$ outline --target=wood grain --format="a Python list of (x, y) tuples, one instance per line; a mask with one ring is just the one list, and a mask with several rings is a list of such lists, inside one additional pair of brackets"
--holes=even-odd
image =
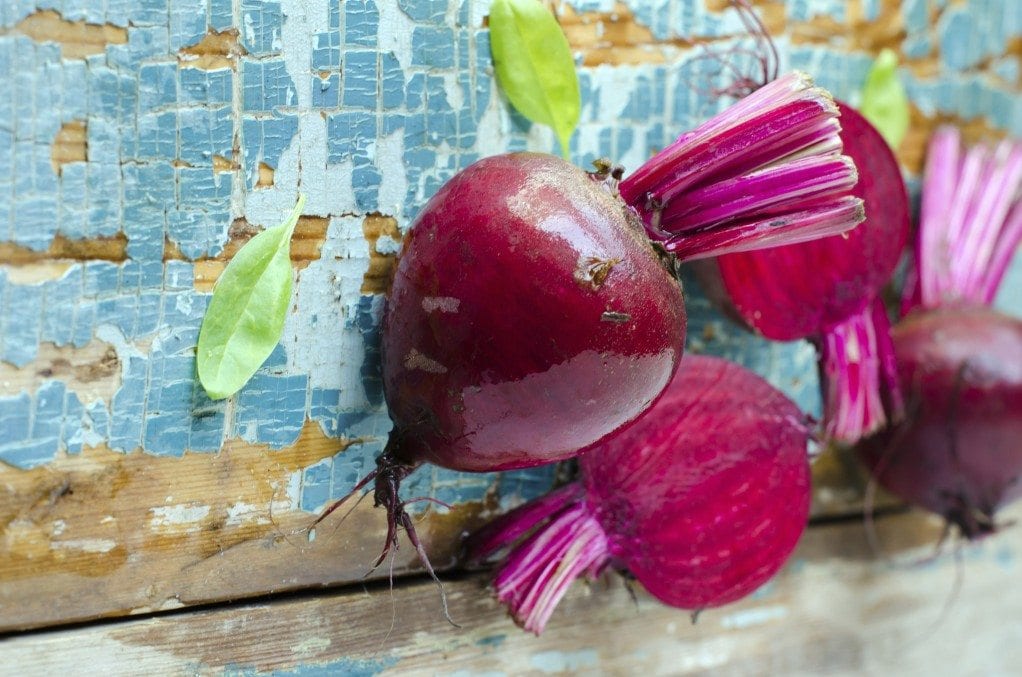
[[(119, 453), (94, 447), (26, 472), (0, 465), (0, 631), (157, 610), (360, 580), (382, 548), (386, 528), (382, 511), (374, 510), (370, 501), (364, 501), (341, 523), (342, 510), (320, 526), (311, 542), (306, 531), (315, 517), (298, 508), (296, 493), (302, 469), (358, 443), (324, 436), (317, 424), (308, 423), (296, 445), (281, 450), (230, 440), (218, 454), (187, 453), (181, 458)], [(485, 502), (461, 503), (451, 511), (427, 513), (416, 526), (436, 566), (445, 570), (454, 565), (462, 531), (479, 525), (496, 507)], [(418, 564), (411, 549), (405, 546), (395, 559), (393, 571), (404, 574)]]
[(6, 639), (1, 649), (6, 662), (32, 674), (74, 673), (82, 665), (106, 673), (220, 674), (225, 671), (357, 674), (708, 674), (948, 674), (950, 666), (959, 674), (1012, 674), (1022, 659), (1022, 625), (1005, 621), (1022, 615), (1022, 592), (1017, 590), (1022, 533), (1017, 528), (965, 551), (961, 569), (950, 556), (925, 565), (913, 562), (927, 555), (940, 526), (916, 513), (880, 520), (879, 539), (898, 560), (877, 559), (857, 522), (811, 529), (787, 568), (773, 582), (752, 597), (732, 605), (703, 612), (694, 626), (686, 612), (664, 607), (639, 590), (634, 600), (619, 578), (611, 574), (591, 584), (575, 583), (556, 611), (545, 633), (537, 638), (516, 628), (484, 588), (487, 578), (478, 574), (447, 583), (451, 614), (463, 627), (454, 629), (441, 619), (436, 587), (424, 581), (399, 582), (392, 592), (380, 585), (98, 625)]

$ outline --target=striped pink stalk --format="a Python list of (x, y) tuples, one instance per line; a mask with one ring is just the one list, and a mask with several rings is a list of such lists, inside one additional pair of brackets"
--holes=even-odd
[(825, 430), (828, 438), (842, 440), (858, 440), (865, 431), (872, 432), (888, 420), (887, 412), (895, 412), (899, 418), (905, 409), (897, 378), (897, 367), (890, 335), (890, 321), (882, 300), (877, 298), (861, 312), (851, 316), (825, 333), (820, 341), (821, 361), (824, 377)]
[(952, 127), (941, 127), (931, 140), (924, 175), (918, 239), (914, 259), (915, 270), (906, 288), (902, 304), (903, 315), (918, 307), (931, 309), (952, 303), (991, 304), (1022, 237), (1022, 142), (1006, 140), (994, 147), (980, 144), (964, 150), (959, 131)]
[(857, 225), (864, 217), (861, 200), (848, 194), (859, 178), (854, 164), (842, 154), (837, 105), (826, 91), (815, 86), (807, 75), (796, 72), (772, 81), (697, 128), (687, 132), (620, 183), (620, 196), (639, 213), (651, 237), (682, 259), (695, 259), (786, 244), (842, 233)]

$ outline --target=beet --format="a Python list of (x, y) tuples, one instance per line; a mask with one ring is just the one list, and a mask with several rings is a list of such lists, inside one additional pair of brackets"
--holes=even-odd
[[(590, 174), (550, 156), (522, 152), (483, 159), (451, 178), (421, 211), (406, 238), (383, 320), (383, 381), (394, 427), (375, 468), (354, 487), (352, 495), (373, 481), (375, 504), (387, 508), (389, 531), (378, 565), (396, 543), (397, 528), (405, 528), (428, 572), (433, 573), (399, 495), (400, 482), (424, 461), (467, 472), (530, 467), (574, 456), (639, 416), (665, 388), (680, 359), (685, 338), (685, 312), (676, 274), (677, 261), (813, 239), (847, 231), (862, 220), (862, 201), (842, 193), (857, 180), (854, 165), (842, 155), (834, 100), (805, 74), (791, 73), (682, 136), (622, 181), (624, 169), (601, 160)], [(343, 497), (320, 516), (320, 521), (344, 501)]]
[[(865, 201), (866, 221), (847, 233), (803, 243), (717, 257), (716, 267), (704, 265), (698, 269), (712, 298), (728, 307), (728, 312), (765, 337), (783, 341), (806, 338), (816, 341), (821, 351), (825, 390), (826, 422), (829, 435), (849, 443), (885, 424), (888, 409), (896, 415), (901, 401), (886, 382), (885, 362), (890, 351), (888, 336), (889, 321), (875, 301), (897, 265), (909, 236), (910, 210), (905, 186), (895, 157), (877, 130), (855, 110), (839, 102), (842, 140), (846, 154), (853, 159), (859, 171), (859, 181), (849, 192)], [(882, 398), (886, 391), (892, 399), (885, 403)]]
[(989, 308), (1022, 238), (1022, 143), (1011, 139), (966, 148), (957, 129), (943, 125), (931, 137), (924, 171), (919, 226), (902, 300), (903, 320), (892, 330), (898, 378), (907, 401), (906, 421), (869, 439), (858, 450), (878, 481), (900, 497), (940, 514), (970, 539), (995, 531), (994, 512), (1022, 494), (1022, 322)]
[(507, 546), (532, 530), (532, 535), (514, 547), (496, 574), (494, 587), (518, 623), (538, 634), (572, 581), (585, 573), (593, 577), (609, 566), (629, 572), (652, 594), (667, 604), (695, 610), (724, 604), (749, 594), (776, 573), (792, 551), (807, 523), (810, 500), (807, 442), (810, 425), (796, 405), (754, 373), (720, 358), (686, 355), (664, 394), (644, 416), (579, 457), (580, 479), (515, 510), (480, 530), (469, 541), (470, 558), (480, 560)]
[(404, 244), (383, 324), (383, 369), (385, 390), (395, 428), (387, 451), (410, 465), (426, 461), (457, 470), (486, 471), (534, 466), (567, 458), (641, 414), (666, 386), (683, 351), (685, 315), (680, 286), (644, 236), (643, 227), (603, 181), (552, 156), (524, 153), (482, 159), (450, 180), (421, 211)]
[(973, 538), (995, 530), (994, 512), (1022, 494), (1022, 321), (983, 306), (959, 306), (914, 313), (893, 328), (893, 336), (900, 383), (907, 401), (907, 419), (864, 442), (859, 448), (860, 455), (880, 484), (899, 496), (936, 513), (957, 526), (966, 537)]

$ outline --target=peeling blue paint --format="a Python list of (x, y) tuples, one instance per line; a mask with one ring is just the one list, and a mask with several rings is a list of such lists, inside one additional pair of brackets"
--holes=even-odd
[[(0, 239), (43, 252), (58, 234), (75, 239), (124, 233), (129, 261), (76, 263), (59, 279), (36, 284), (13, 283), (0, 269), (0, 360), (30, 369), (41, 344), (85, 346), (102, 330), (118, 337), (121, 385), (109, 401), (83, 401), (61, 381), (44, 381), (35, 391), (0, 393), (0, 461), (28, 468), (101, 441), (116, 450), (175, 456), (188, 450), (213, 452), (233, 436), (276, 447), (293, 443), (308, 418), (332, 436), (362, 437), (366, 442), (304, 470), (301, 506), (312, 511), (346, 492), (372, 465), (389, 431), (380, 376), (379, 329), (383, 297), (362, 295), (354, 284), (337, 293), (347, 323), (332, 330), (359, 350), (348, 356), (350, 382), (323, 385), (294, 367), (293, 347), (281, 345), (227, 413), (226, 404), (208, 400), (194, 382), (194, 344), (208, 295), (195, 291), (193, 260), (222, 253), (232, 219), (248, 214), (260, 161), (294, 181), (289, 149), (300, 148), (299, 128), (326, 132), (318, 171), (341, 172), (345, 211), (395, 210), (402, 228), (448, 177), (486, 152), (529, 148), (556, 151), (556, 143), (515, 113), (500, 113), (502, 146), (494, 149), (491, 113), (504, 109), (492, 76), (489, 36), (467, 2), (450, 0), (329, 0), (319, 17), (285, 17), (286, 2), (256, 0), (93, 1), (74, 9), (50, 1), (70, 18), (127, 26), (128, 42), (86, 59), (64, 59), (58, 44), (40, 44), (9, 30), (0, 34), (0, 74), (18, 95), (0, 98), (0, 172)], [(910, 57), (942, 48), (941, 80), (904, 76), (912, 101), (925, 112), (985, 117), (991, 124), (1022, 135), (1022, 101), (1010, 88), (1020, 79), (1017, 59), (996, 61), (997, 78), (979, 76), (969, 70), (1022, 31), (1022, 3), (973, 0), (949, 7), (939, 25), (930, 27), (926, 0), (905, 0), (902, 11), (908, 34), (901, 48)], [(606, 77), (612, 69), (581, 69), (582, 130), (572, 141), (573, 160), (583, 165), (598, 156), (644, 158), (723, 104), (699, 95), (692, 82), (704, 82), (713, 65), (684, 55), (671, 64), (628, 67), (628, 90)], [(698, 294), (689, 294), (691, 349), (727, 355), (763, 373), (809, 411), (820, 411), (812, 350), (807, 344), (770, 344), (729, 326)], [(503, 474), (466, 475), (430, 467), (409, 478), (408, 495), (429, 495), (454, 503), (480, 499), (496, 482), (498, 499), (508, 505), (544, 492), (553, 481), (553, 467)], [(739, 29), (735, 13), (709, 14), (702, 0), (636, 0), (628, 5), (658, 38), (732, 35)], [(842, 99), (857, 92), (872, 59), (818, 45), (782, 44), (784, 62), (811, 72)], [(245, 53), (234, 67), (205, 71), (178, 60), (178, 50), (201, 40), (208, 30), (237, 29)], [(88, 138), (87, 161), (64, 164), (58, 176), (51, 167), (50, 148), (62, 123), (84, 121)], [(844, 20), (844, 2), (786, 0), (787, 17), (796, 21), (822, 15)], [(308, 31), (308, 60), (289, 60), (282, 39), (304, 21), (322, 22)], [(0, 3), (0, 27), (8, 29), (43, 3), (20, 0)], [(404, 181), (388, 185), (387, 151), (400, 159)], [(214, 156), (241, 163), (242, 171), (213, 172)], [(609, 0), (579, 0), (578, 10), (611, 11)], [(168, 240), (188, 261), (163, 261)], [(407, 33), (396, 37), (383, 15), (406, 23)], [(1018, 291), (1002, 294), (1001, 305), (1021, 307)], [(866, 17), (880, 11), (877, 0), (864, 1)], [(1005, 288), (1019, 288), (1017, 267)]]

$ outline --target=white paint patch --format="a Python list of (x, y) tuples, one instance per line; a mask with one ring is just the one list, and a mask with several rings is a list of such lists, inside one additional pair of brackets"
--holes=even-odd
[(413, 370), (421, 370), (430, 373), (442, 374), (448, 371), (446, 367), (434, 359), (423, 354), (413, 347), (404, 358), (404, 365), (406, 369)]
[(302, 487), (303, 471), (300, 470), (292, 473), (289, 477), (285, 492), (287, 502), (284, 507), (288, 510), (296, 510), (300, 506), (301, 492)]
[(459, 311), (460, 299), (452, 297), (424, 297), (422, 301), (422, 307), (425, 312), (429, 313), (437, 311), (448, 313), (456, 313)]
[(244, 524), (266, 524), (270, 523), (266, 506), (241, 502), (237, 502), (228, 507), (227, 512), (227, 516), (224, 522), (225, 526), (238, 526)]
[[(400, 9), (397, 0), (379, 0), (377, 4), (379, 15), (379, 25), (377, 37), (379, 51), (384, 52), (390, 51), (395, 55), (404, 73), (410, 72), (411, 64), (411, 37), (416, 24), (411, 18)], [(459, 3), (450, 3), (455, 6)]]
[(405, 170), (403, 141), (404, 135), (402, 130), (397, 130), (391, 134), (380, 137), (375, 145), (375, 162), (382, 176), (378, 200), (381, 211), (396, 217), (403, 216), (408, 184)]
[(151, 517), (150, 524), (151, 528), (158, 528), (172, 526), (186, 526), (188, 531), (196, 531), (200, 528), (198, 523), (207, 517), (210, 511), (210, 506), (197, 506), (189, 504), (176, 504), (165, 506), (161, 506), (150, 508)]
[(788, 616), (788, 611), (784, 606), (774, 605), (735, 612), (723, 617), (720, 623), (723, 628), (730, 629), (744, 629), (764, 624), (771, 621), (783, 619)]
[(299, 118), (298, 133), (301, 162), (301, 188), (308, 198), (306, 213), (324, 216), (355, 213), (357, 209), (352, 184), (353, 165), (349, 157), (328, 165), (327, 121), (317, 112), (302, 113)]
[(54, 521), (52, 527), (51, 532), (52, 536), (60, 536), (64, 532), (66, 528), (66, 524), (65, 520), (59, 519)]
[[(310, 29), (307, 5), (299, 0), (282, 0), (281, 5), (282, 13), (285, 17), (281, 28), (280, 39), (282, 46), (287, 46), (282, 51), (286, 71), (293, 81), (288, 87), (289, 104), (298, 106), (304, 109), (311, 107), (312, 101), (312, 82), (310, 77), (311, 69), (312, 37), (315, 31)], [(297, 91), (297, 102), (293, 99), (294, 87)]]
[(179, 609), (186, 606), (178, 597), (174, 596), (165, 600), (160, 604), (156, 606), (146, 606), (133, 608), (127, 613), (130, 615), (137, 615)]
[(699, 643), (687, 646), (685, 652), (679, 652), (678, 662), (675, 666), (678, 673), (693, 672), (715, 668), (727, 664), (736, 650), (735, 641), (730, 638), (719, 637), (707, 639)]
[(61, 541), (52, 541), (52, 548), (57, 549), (66, 549), (77, 550), (90, 553), (106, 553), (114, 549), (117, 545), (116, 541), (108, 539), (72, 539)]
[(401, 242), (388, 235), (381, 235), (377, 238), (375, 249), (377, 253), (384, 255), (395, 255), (401, 252)]
[(361, 388), (357, 386), (361, 381), (361, 368), (364, 361), (365, 345), (362, 335), (352, 321), (357, 310), (363, 276), (368, 266), (369, 249), (362, 230), (362, 217), (346, 216), (331, 219), (320, 257), (301, 272), (295, 290), (295, 304), (297, 312), (288, 314), (285, 324), (283, 340), (287, 352), (289, 373), (309, 374), (311, 389), (342, 390), (343, 402), (339, 404), (343, 410), (364, 410), (370, 407)]
[(530, 666), (543, 673), (552, 674), (569, 672), (574, 674), (584, 668), (595, 669), (599, 663), (599, 656), (596, 650), (590, 649), (585, 649), (571, 652), (553, 650), (538, 652), (532, 655), (530, 659)]
[[(270, 227), (278, 225), (286, 219), (296, 203), (299, 185), (299, 160), (303, 133), (302, 122), (307, 115), (299, 118), (299, 129), (281, 155), (274, 170), (274, 183), (272, 187), (244, 192), (243, 214), (249, 223)], [(311, 203), (316, 191), (302, 187)], [(248, 186), (256, 183), (257, 176), (251, 175), (246, 178)], [(317, 214), (307, 202), (305, 210), (306, 214)], [(253, 167), (253, 172), (259, 171)]]
[[(492, 93), (477, 126), (477, 137), (476, 148), (481, 158), (506, 152), (510, 130), (510, 119), (508, 111), (509, 104), (506, 97), (498, 87), (495, 80), (491, 83)], [(481, 73), (476, 77), (484, 77)]]
[(306, 656), (320, 653), (331, 646), (332, 640), (327, 637), (310, 637), (298, 643), (291, 647), (292, 653), (298, 656)]

